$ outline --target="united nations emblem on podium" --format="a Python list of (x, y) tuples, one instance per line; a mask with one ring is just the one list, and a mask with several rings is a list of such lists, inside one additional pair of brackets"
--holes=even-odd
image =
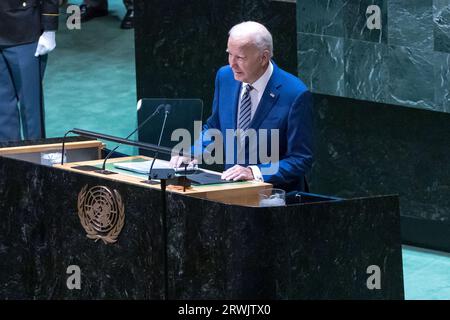
[(112, 190), (104, 186), (95, 186), (90, 188), (86, 184), (78, 195), (78, 213), (80, 221), (87, 234), (87, 237), (96, 241), (101, 240), (106, 244), (117, 242), (117, 238), (123, 227), (125, 218), (124, 205), (121, 197), (117, 190)]

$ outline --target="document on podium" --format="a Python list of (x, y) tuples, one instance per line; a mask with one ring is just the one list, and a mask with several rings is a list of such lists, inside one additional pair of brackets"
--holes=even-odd
[(197, 185), (201, 185), (220, 184), (231, 183), (235, 183), (238, 181), (229, 181), (221, 179), (221, 174), (217, 173), (206, 172), (200, 169), (196, 173), (189, 175), (187, 175), (187, 178), (192, 181), (192, 184)]
[[(124, 162), (120, 162), (114, 163), (114, 167), (118, 168), (119, 169), (131, 171), (136, 172), (142, 174), (148, 174), (150, 170), (150, 167), (152, 162), (151, 160), (149, 161), (142, 161)], [(171, 169), (171, 168), (170, 164), (166, 161), (156, 159), (154, 165), (153, 164), (153, 169)]]
[[(192, 166), (188, 166), (187, 168), (182, 167), (178, 168), (173, 168), (176, 173), (183, 174), (186, 170), (191, 171), (195, 169), (195, 173), (186, 175), (187, 178), (192, 181), (193, 184), (198, 185), (219, 184), (232, 183), (236, 183), (236, 181), (229, 181), (221, 179), (221, 173), (207, 172)], [(153, 161), (134, 161), (132, 162), (122, 162), (114, 163), (114, 167), (120, 169), (134, 172), (142, 174), (148, 174), (150, 169), (151, 163)], [(170, 169), (172, 168), (168, 162), (162, 160), (156, 159), (152, 169)]]

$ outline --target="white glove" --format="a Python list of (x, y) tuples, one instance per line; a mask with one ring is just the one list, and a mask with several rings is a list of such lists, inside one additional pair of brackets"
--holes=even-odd
[(56, 46), (55, 35), (55, 31), (44, 31), (42, 35), (40, 36), (35, 54), (35, 57), (38, 57), (40, 55), (45, 55), (52, 51)]

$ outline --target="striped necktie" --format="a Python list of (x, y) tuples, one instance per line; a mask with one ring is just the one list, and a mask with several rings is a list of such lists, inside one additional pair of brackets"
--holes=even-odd
[(250, 91), (254, 88), (249, 84), (248, 83), (245, 87), (245, 91), (243, 95), (241, 100), (240, 111), (239, 116), (238, 129), (244, 130), (244, 131), (248, 129), (251, 119), (251, 114), (252, 104), (250, 95)]

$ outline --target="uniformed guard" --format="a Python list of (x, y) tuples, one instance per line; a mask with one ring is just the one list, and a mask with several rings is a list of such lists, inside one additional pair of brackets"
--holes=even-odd
[(16, 141), (21, 139), (21, 126), (23, 138), (27, 140), (44, 138), (45, 134), (43, 105), (42, 82), (47, 59), (47, 54), (56, 47), (55, 32), (58, 27), (58, 0), (0, 0), (0, 141)]

